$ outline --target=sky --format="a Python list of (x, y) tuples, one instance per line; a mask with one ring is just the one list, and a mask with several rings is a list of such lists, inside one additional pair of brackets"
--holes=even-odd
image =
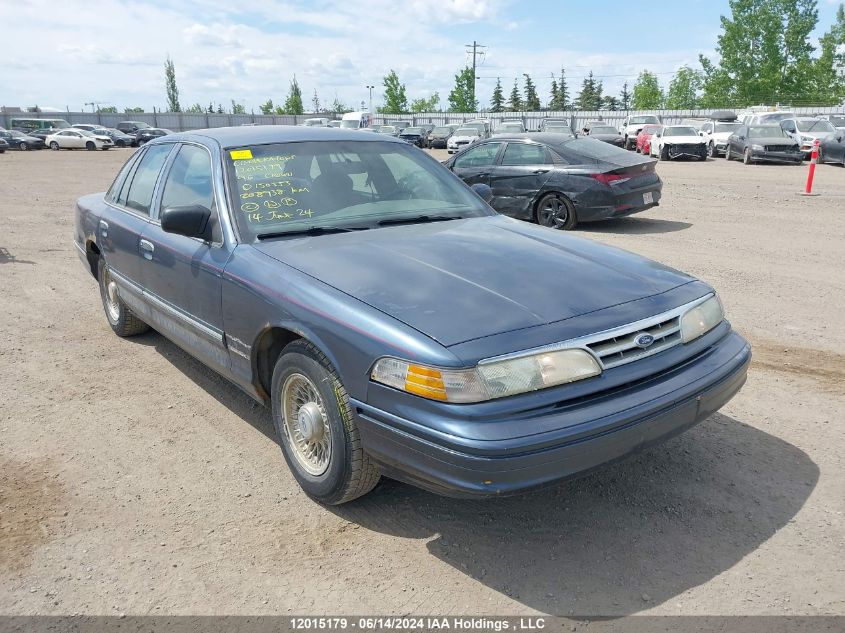
[[(0, 2), (4, 49), (0, 61), (0, 105), (24, 107), (35, 105), (79, 111), (96, 101), (100, 106), (166, 108), (164, 63), (168, 54), (174, 60), (181, 105), (240, 102), (255, 113), (268, 98), (282, 104), (295, 74), (307, 109), (315, 90), (324, 107), (338, 98), (351, 107), (369, 106), (368, 85), (373, 85), (373, 108), (383, 103), (383, 77), (393, 68), (406, 86), (408, 101), (438, 92), (444, 109), (457, 72), (471, 61), (466, 45), (475, 41), (484, 46), (479, 57), (477, 95), (484, 108), (499, 76), (507, 96), (516, 78), (527, 72), (538, 86), (542, 102), (547, 102), (551, 78), (565, 68), (571, 95), (577, 93), (583, 78), (590, 70), (603, 82), (606, 94), (618, 94), (626, 80), (632, 85), (641, 69), (650, 69), (666, 87), (676, 69), (685, 64), (697, 67), (699, 54), (714, 57), (721, 15), (728, 13), (728, 0), (605, 0), (596, 4), (573, 0), (345, 0), (251, 0), (239, 3), (232, 0), (127, 1), (119, 0), (18, 0)], [(832, 23), (839, 0), (819, 0), (819, 37)]]

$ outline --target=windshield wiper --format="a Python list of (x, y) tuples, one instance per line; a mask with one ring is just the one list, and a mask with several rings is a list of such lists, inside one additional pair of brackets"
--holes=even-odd
[(434, 222), (463, 219), (462, 216), (437, 216), (421, 215), (417, 216), (381, 220), (378, 223), (379, 226), (402, 224), (408, 224)]
[(283, 231), (259, 234), (255, 237), (260, 240), (281, 237), (299, 235), (318, 235), (358, 231), (362, 230), (366, 230), (370, 227), (352, 227), (326, 226), (314, 225), (302, 229), (290, 231)]

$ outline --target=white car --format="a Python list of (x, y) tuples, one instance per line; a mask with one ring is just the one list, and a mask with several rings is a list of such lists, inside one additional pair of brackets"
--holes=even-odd
[[(644, 126), (648, 124), (659, 125), (662, 123), (657, 115), (638, 115), (626, 117), (623, 121), (619, 129), (620, 134), (623, 136), (623, 147), (628, 150), (634, 149), (636, 146), (637, 136)], [(607, 125), (603, 121), (602, 125)]]
[(114, 146), (112, 139), (104, 135), (98, 135), (86, 130), (68, 128), (47, 136), (44, 143), (53, 150), (66, 149), (108, 150)]
[(321, 117), (317, 117), (306, 119), (301, 125), (308, 127), (328, 127), (329, 119)]
[(449, 154), (453, 154), (470, 145), (476, 142), (482, 138), (480, 130), (476, 128), (463, 127), (456, 130), (447, 142), (447, 150)]
[(825, 139), (836, 134), (836, 129), (830, 121), (815, 117), (794, 117), (786, 119), (780, 121), (780, 127), (792, 138), (798, 143), (802, 151), (808, 158), (811, 154), (816, 140), (820, 142)]
[(742, 124), (734, 121), (707, 121), (699, 128), (699, 135), (703, 137), (707, 143), (708, 156), (713, 158), (725, 153), (729, 136), (735, 132)]
[(524, 133), (526, 130), (521, 120), (504, 120), (499, 125), (496, 132), (498, 134)]
[(707, 142), (692, 126), (665, 126), (653, 135), (650, 142), (650, 155), (661, 160), (669, 160), (682, 157), (691, 157), (706, 161), (707, 155)]

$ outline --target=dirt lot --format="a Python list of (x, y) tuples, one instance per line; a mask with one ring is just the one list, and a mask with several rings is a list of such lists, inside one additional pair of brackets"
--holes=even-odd
[(701, 277), (719, 290), (733, 324), (754, 344), (755, 358), (747, 385), (719, 414), (671, 442), (578, 481), (527, 496), (486, 502), (454, 501), (386, 480), (369, 496), (341, 508), (322, 508), (301, 494), (283, 462), (267, 412), (156, 333), (121, 341), (106, 325), (95, 283), (79, 262), (71, 246), (72, 202), (79, 194), (105, 189), (130, 150), (105, 152), (6, 152), (0, 163), (0, 614), (498, 613), (623, 614), (845, 614), (845, 408), (845, 168), (823, 165), (817, 173), (817, 198), (798, 197), (807, 168), (729, 164), (723, 160), (659, 165), (665, 184), (662, 206), (634, 218), (581, 228), (578, 235), (641, 253)]

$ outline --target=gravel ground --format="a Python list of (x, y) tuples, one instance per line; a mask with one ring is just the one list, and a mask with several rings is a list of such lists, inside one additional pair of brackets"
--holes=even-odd
[(527, 496), (490, 501), (455, 501), (386, 480), (371, 495), (341, 508), (323, 508), (302, 495), (283, 461), (266, 411), (155, 332), (129, 341), (114, 337), (106, 323), (95, 284), (71, 249), (72, 202), (78, 195), (106, 188), (128, 152), (7, 152), (0, 161), (0, 614), (257, 614), (262, 613), (515, 614), (845, 614), (845, 433), (842, 416), (845, 393), (845, 168), (820, 166), (814, 198), (798, 197), (807, 170), (790, 166), (749, 166), (719, 160), (658, 165), (665, 184), (662, 206), (632, 218), (582, 227), (576, 234), (641, 253), (701, 277), (719, 290), (733, 324), (753, 342), (755, 354), (747, 385), (721, 412), (677, 439), (582, 479)]

